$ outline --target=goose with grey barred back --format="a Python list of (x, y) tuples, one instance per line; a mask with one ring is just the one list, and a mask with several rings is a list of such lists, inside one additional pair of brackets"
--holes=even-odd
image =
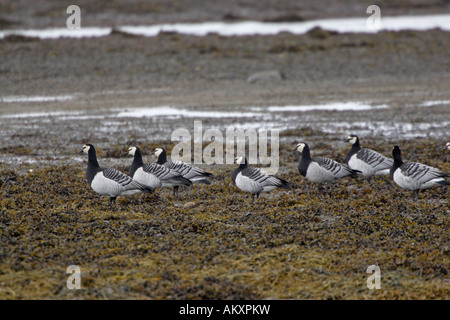
[(180, 173), (165, 166), (155, 163), (144, 164), (141, 151), (139, 147), (136, 146), (130, 147), (126, 153), (128, 155), (133, 156), (133, 161), (130, 168), (130, 176), (132, 176), (134, 180), (142, 184), (150, 187), (154, 189), (159, 188), (174, 188), (174, 196), (178, 197), (178, 191), (175, 187), (192, 185), (191, 181), (183, 177)]
[[(206, 178), (212, 178), (213, 174), (205, 171), (200, 168), (186, 163), (181, 161), (177, 161), (167, 160), (167, 154), (165, 148), (156, 148), (154, 152), (153, 152), (158, 158), (156, 163), (165, 166), (170, 169), (180, 173), (183, 177), (189, 180), (194, 184), (202, 183), (203, 184), (211, 184), (211, 181)], [(174, 186), (174, 192), (178, 193), (178, 186)]]
[(277, 188), (287, 189), (287, 190), (291, 188), (291, 184), (288, 182), (278, 177), (271, 175), (264, 171), (260, 168), (253, 167), (249, 167), (246, 157), (238, 157), (234, 160), (240, 166), (232, 172), (232, 181), (237, 187), (243, 191), (251, 193), (252, 203), (254, 202), (255, 198), (259, 199), (260, 193), (267, 192), (271, 191)]
[(122, 172), (112, 168), (104, 168), (100, 167), (98, 162), (95, 147), (91, 144), (85, 144), (80, 152), (88, 154), (88, 164), (86, 172), (87, 181), (95, 192), (101, 195), (108, 195), (110, 204), (115, 204), (117, 196), (121, 196), (132, 195), (142, 193), (152, 193), (154, 189), (141, 184)]
[(203, 170), (198, 167), (191, 165), (181, 161), (177, 161), (167, 160), (167, 154), (165, 148), (156, 148), (154, 153), (158, 158), (157, 163), (165, 166), (178, 172), (185, 178), (190, 180), (194, 183), (198, 183), (211, 184), (211, 181), (207, 180), (207, 178), (212, 178), (213, 174), (210, 173)]
[(394, 161), (390, 171), (391, 177), (396, 184), (403, 189), (409, 190), (413, 191), (413, 199), (416, 200), (419, 192), (419, 190), (432, 188), (439, 186), (446, 186), (450, 185), (445, 179), (450, 173), (445, 173), (438, 169), (421, 163), (407, 161), (403, 163), (399, 146), (394, 146), (392, 153)]
[(353, 145), (350, 150), (347, 154), (345, 160), (346, 164), (352, 169), (360, 171), (363, 176), (370, 182), (370, 180), (373, 176), (384, 175), (389, 175), (390, 168), (392, 167), (393, 161), (389, 158), (371, 149), (361, 147), (360, 142), (358, 136), (354, 135), (351, 135), (345, 140)]
[(343, 164), (341, 164), (329, 158), (323, 157), (311, 157), (309, 145), (304, 142), (299, 142), (293, 150), (301, 153), (301, 158), (299, 162), (298, 169), (301, 175), (311, 182), (318, 183), (333, 182), (336, 180), (348, 177), (356, 178), (360, 172), (359, 170), (354, 170)]

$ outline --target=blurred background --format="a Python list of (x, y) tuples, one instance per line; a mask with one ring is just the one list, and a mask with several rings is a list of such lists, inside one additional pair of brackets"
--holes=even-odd
[(64, 9), (73, 4), (80, 6), (83, 10), (83, 26), (110, 26), (127, 24), (152, 24), (209, 21), (232, 21), (247, 20), (270, 21), (300, 21), (316, 19), (343, 17), (359, 17), (364, 14), (368, 5), (377, 5), (382, 8), (384, 15), (408, 15), (449, 13), (450, 9), (449, 1), (443, 0), (423, 0), (369, 1), (347, 0), (316, 1), (310, 0), (301, 1), (291, 0), (241, 0), (219, 1), (197, 0), (190, 1), (154, 0), (150, 1), (134, 0), (91, 1), (87, 0), (67, 1), (54, 1), (38, 0), (34, 1), (18, 0), (12, 1), (0, 0), (0, 27), (5, 28), (32, 28), (65, 27)]
[[(326, 140), (343, 148), (342, 138), (352, 132), (370, 139), (389, 139), (434, 138), (445, 140), (449, 137), (450, 65), (450, 2), (442, 0), (356, 1), (199, 1), (60, 1), (0, 1), (0, 119), (5, 151), (24, 148), (55, 157), (78, 150), (79, 144), (89, 140), (97, 141), (102, 148), (127, 142), (138, 143), (169, 141), (171, 132), (180, 127), (193, 131), (193, 120), (203, 120), (205, 129), (211, 127), (223, 130), (227, 127), (279, 129), (283, 140), (292, 141), (309, 132), (310, 139)], [(68, 6), (73, 4), (80, 6), (81, 30), (67, 30), (66, 23), (71, 14), (66, 12)], [(380, 8), (382, 30), (369, 30), (366, 25), (370, 4)], [(50, 141), (60, 148), (50, 147)]]

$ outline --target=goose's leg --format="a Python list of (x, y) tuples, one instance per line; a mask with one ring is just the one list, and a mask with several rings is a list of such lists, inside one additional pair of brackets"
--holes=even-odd
[(111, 196), (109, 199), (110, 205), (116, 205), (116, 197)]
[(173, 193), (176, 199), (177, 198), (178, 200), (178, 192), (179, 186), (174, 186), (173, 189)]

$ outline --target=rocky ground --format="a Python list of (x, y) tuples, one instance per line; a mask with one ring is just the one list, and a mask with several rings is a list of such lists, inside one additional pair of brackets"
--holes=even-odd
[[(0, 131), (2, 143), (0, 147), (0, 299), (125, 299), (448, 299), (449, 220), (448, 191), (441, 188), (423, 192), (417, 202), (412, 201), (409, 193), (394, 186), (388, 177), (376, 179), (370, 185), (361, 179), (342, 181), (320, 192), (295, 171), (299, 156), (292, 152), (292, 144), (301, 139), (312, 143), (315, 153), (343, 161), (349, 146), (342, 141), (351, 132), (362, 134), (363, 144), (389, 156), (394, 144), (400, 144), (405, 159), (427, 163), (449, 173), (449, 155), (440, 149), (450, 138), (450, 74), (450, 34), (441, 30), (390, 32), (371, 34), (340, 34), (316, 29), (304, 35), (281, 34), (276, 36), (223, 37), (213, 34), (203, 37), (164, 33), (152, 38), (133, 36), (117, 32), (101, 38), (42, 40), (14, 36), (0, 40)], [(146, 153), (146, 160), (155, 161), (148, 155), (157, 145), (172, 149), (171, 132), (178, 127), (193, 129), (193, 120), (203, 120), (204, 127), (250, 126), (257, 128), (271, 127), (280, 129), (280, 175), (293, 183), (292, 191), (267, 194), (253, 207), (248, 196), (231, 185), (230, 174), (235, 165), (202, 165), (216, 175), (213, 185), (183, 190), (181, 200), (172, 199), (169, 189), (158, 191), (155, 195), (119, 198), (117, 208), (110, 208), (106, 199), (94, 194), (84, 180), (85, 158), (78, 153), (87, 141), (98, 146), (101, 163), (127, 171), (130, 161), (121, 155), (131, 144), (138, 144)], [(170, 1), (128, 3), (118, 1), (104, 9), (93, 1), (80, 3), (86, 10), (85, 25), (143, 24), (184, 21), (256, 19), (265, 21), (294, 20), (365, 14), (359, 3), (331, 1), (327, 7), (317, 7), (314, 1), (235, 1), (225, 7), (198, 0), (185, 9)], [(0, 2), (2, 28), (65, 26), (66, 15), (59, 21), (61, 8), (49, 2), (28, 6), (26, 1)], [(177, 118), (150, 118), (116, 117), (117, 109), (166, 106), (194, 111), (245, 113), (261, 107), (267, 117)], [(361, 101), (389, 108), (364, 111), (322, 111), (279, 113), (264, 110), (269, 106), (308, 105)], [(395, 5), (379, 2), (383, 13), (396, 14), (449, 12), (448, 3), (436, 1), (398, 1)], [(74, 263), (82, 268), (82, 291), (66, 289), (66, 268)], [(367, 290), (367, 267), (376, 263), (382, 271), (382, 290)], [(38, 102), (8, 102), (5, 98), (17, 96), (72, 96), (69, 100)], [(41, 116), (17, 116), (26, 113), (45, 113)], [(440, 102), (423, 107), (427, 101)]]

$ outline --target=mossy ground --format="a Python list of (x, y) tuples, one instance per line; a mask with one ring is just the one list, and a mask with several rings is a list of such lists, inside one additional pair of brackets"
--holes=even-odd
[[(281, 144), (280, 175), (294, 184), (291, 191), (280, 190), (266, 194), (253, 206), (249, 196), (231, 184), (230, 174), (236, 165), (215, 166), (210, 170), (216, 177), (212, 186), (200, 185), (180, 190), (180, 200), (173, 199), (171, 190), (163, 189), (152, 195), (140, 195), (118, 198), (116, 207), (110, 207), (107, 199), (94, 193), (85, 181), (85, 163), (50, 167), (36, 165), (30, 173), (17, 174), (6, 164), (1, 165), (0, 210), (0, 299), (312, 299), (449, 299), (449, 224), (448, 189), (438, 188), (422, 192), (418, 201), (412, 201), (411, 193), (400, 189), (387, 177), (374, 178), (370, 184), (362, 179), (345, 179), (319, 192), (317, 186), (305, 181), (296, 170), (298, 156), (289, 151), (292, 146)], [(440, 148), (442, 141), (414, 139), (403, 143), (403, 157), (435, 166), (444, 171), (450, 171), (448, 156)], [(67, 269), (71, 264), (81, 267), (81, 290), (71, 290), (66, 287)], [(367, 289), (367, 266), (379, 265), (381, 272), (381, 290)], [(330, 157), (342, 160), (347, 150), (327, 150)], [(394, 143), (382, 141), (375, 148), (389, 151)]]

